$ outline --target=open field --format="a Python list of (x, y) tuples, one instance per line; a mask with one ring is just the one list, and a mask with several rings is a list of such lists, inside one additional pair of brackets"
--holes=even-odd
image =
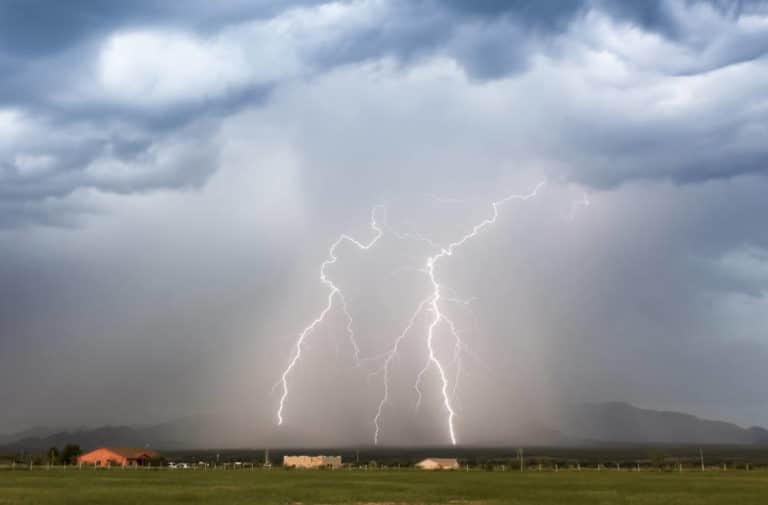
[(514, 472), (422, 472), (410, 470), (368, 471), (287, 471), (283, 470), (225, 471), (172, 471), (112, 470), (108, 471), (42, 470), (30, 471), (0, 471), (0, 505), (31, 504), (127, 504), (150, 503), (156, 505), (181, 503), (240, 504), (448, 503), (544, 505), (551, 504), (654, 504), (699, 505), (733, 503), (743, 505), (768, 503), (768, 472), (640, 472), (576, 471), (518, 473)]

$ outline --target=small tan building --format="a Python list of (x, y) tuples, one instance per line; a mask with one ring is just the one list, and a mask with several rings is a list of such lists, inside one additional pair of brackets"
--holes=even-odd
[(460, 466), (456, 458), (427, 458), (415, 464), (416, 468), (424, 470), (458, 470)]
[(302, 468), (312, 469), (323, 468), (328, 468), (333, 469), (340, 468), (342, 464), (341, 456), (325, 456), (327, 455), (309, 456), (303, 455), (293, 456), (285, 455), (283, 459), (283, 467)]

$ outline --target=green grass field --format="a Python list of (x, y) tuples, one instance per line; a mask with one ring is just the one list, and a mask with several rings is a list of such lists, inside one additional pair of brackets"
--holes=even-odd
[(503, 504), (630, 504), (634, 505), (653, 504), (697, 505), (718, 504), (768, 504), (768, 472), (689, 473), (579, 472), (540, 473), (492, 472), (336, 471), (164, 471), (116, 470), (108, 471), (45, 470), (0, 472), (0, 505), (21, 504), (171, 504), (186, 503), (231, 504), (442, 503)]

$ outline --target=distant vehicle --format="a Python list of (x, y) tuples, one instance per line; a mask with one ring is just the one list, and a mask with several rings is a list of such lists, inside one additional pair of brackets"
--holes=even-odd
[(175, 469), (177, 467), (176, 463), (172, 462), (169, 462), (168, 464), (168, 468), (173, 469)]
[(176, 466), (177, 469), (189, 469), (190, 467), (191, 466), (187, 463), (185, 463), (181, 462), (183, 463), (177, 463)]

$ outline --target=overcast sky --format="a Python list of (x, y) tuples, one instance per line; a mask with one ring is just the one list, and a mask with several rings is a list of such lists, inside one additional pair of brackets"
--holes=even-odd
[[(324, 308), (328, 294), (318, 270), (340, 232), (369, 242), (371, 210), (376, 204), (385, 235), (368, 252), (343, 244), (328, 274), (344, 292), (363, 357), (385, 353), (431, 287), (422, 269), (437, 250), (415, 235), (445, 246), (493, 214), (492, 202), (547, 182), (534, 199), (500, 205), (499, 220), (435, 268), (446, 295), (444, 306), (465, 341), (458, 387), (452, 337), (444, 324), (435, 331), (435, 349), (447, 370), (459, 441), (502, 439), (562, 406), (580, 402), (617, 400), (753, 425), (768, 421), (768, 5), (751, 0), (473, 0), (246, 1), (130, 2), (8, 0), (0, 3), (0, 388), (0, 433), (38, 425), (67, 426), (150, 423), (223, 411), (246, 419), (255, 445), (279, 432), (306, 443), (370, 442), (383, 386), (379, 360), (356, 368), (339, 301), (308, 339), (290, 376), (284, 426), (274, 428), (281, 388), (272, 389), (295, 350), (296, 337)], [(448, 436), (436, 367), (425, 372), (421, 406), (412, 385), (427, 358), (426, 333), (431, 313), (425, 312), (407, 336), (390, 372), (390, 397), (382, 416), (382, 443), (446, 442)]]

